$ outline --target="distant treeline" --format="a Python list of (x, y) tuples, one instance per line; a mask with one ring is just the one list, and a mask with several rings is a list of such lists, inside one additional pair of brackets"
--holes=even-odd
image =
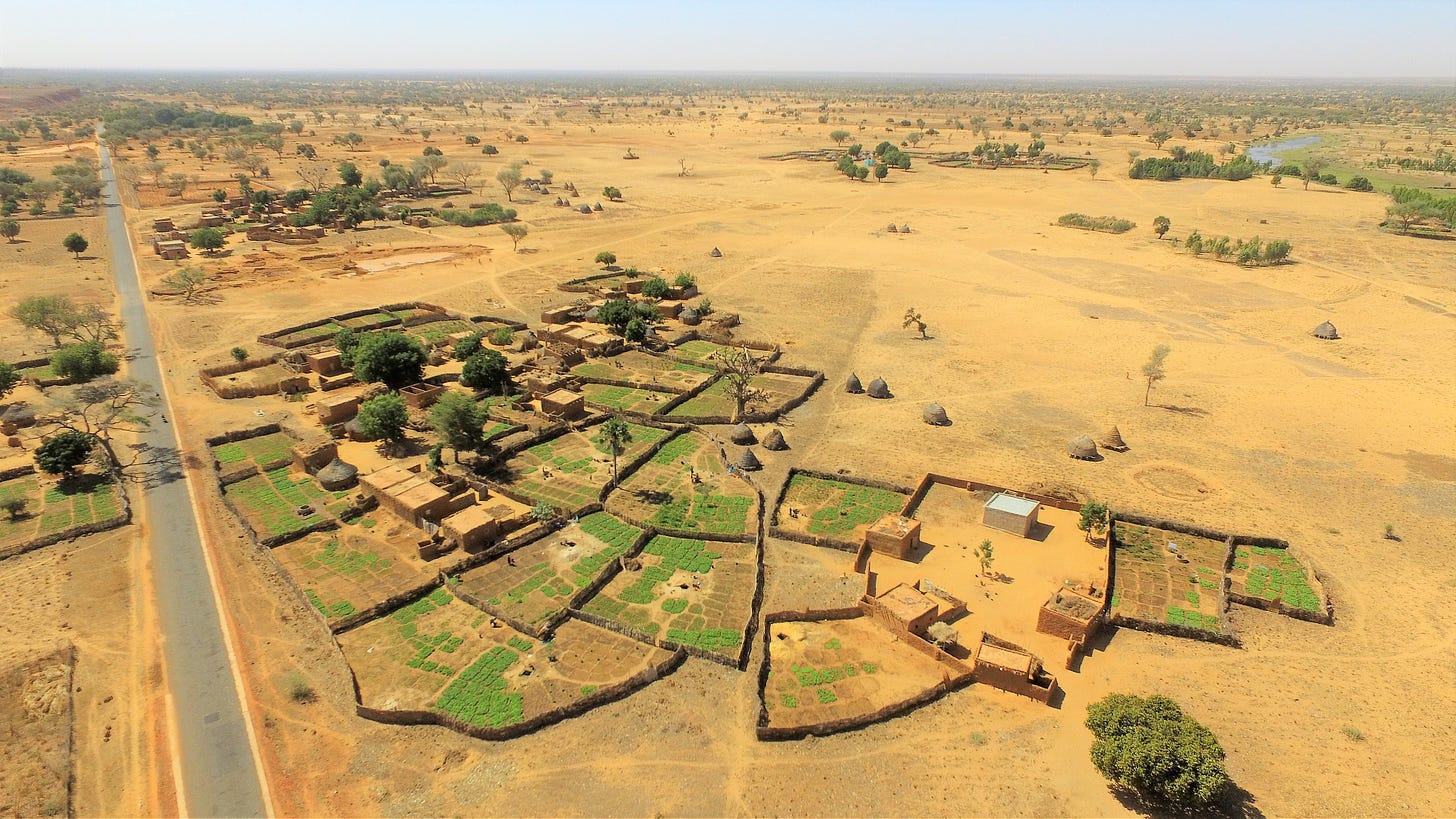
[(1203, 237), (1199, 231), (1195, 230), (1185, 240), (1184, 247), (1196, 256), (1207, 253), (1219, 260), (1235, 260), (1239, 264), (1245, 266), (1272, 265), (1286, 263), (1293, 246), (1286, 240), (1271, 240), (1266, 243), (1257, 236), (1250, 239), (1235, 239), (1228, 236)]
[(106, 136), (110, 138), (131, 138), (150, 131), (171, 133), (190, 131), (217, 131), (250, 127), (253, 123), (252, 118), (181, 105), (169, 104), (140, 104), (105, 113)]
[(1259, 164), (1242, 154), (1223, 164), (1218, 164), (1212, 155), (1199, 151), (1188, 151), (1181, 146), (1172, 149), (1172, 157), (1150, 157), (1136, 160), (1129, 170), (1130, 178), (1169, 181), (1185, 177), (1222, 179), (1234, 181), (1248, 179), (1262, 168)]

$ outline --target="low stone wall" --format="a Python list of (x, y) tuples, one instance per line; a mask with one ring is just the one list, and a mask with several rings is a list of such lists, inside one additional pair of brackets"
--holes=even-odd
[(911, 489), (888, 482), (874, 479), (826, 473), (810, 469), (795, 467), (790, 470), (777, 495), (771, 515), (768, 533), (772, 537), (824, 548), (829, 548), (852, 553), (858, 553), (863, 543), (792, 531), (779, 527), (779, 511), (782, 507), (790, 484), (795, 476), (800, 474), (822, 480), (854, 484), (902, 494), (911, 493)]
[(1033, 500), (1050, 507), (1070, 511), (1080, 511), (1082, 505), (1072, 501), (998, 486), (969, 480), (944, 476), (928, 472), (911, 495), (901, 513), (905, 517), (911, 517), (935, 483), (972, 491), (1005, 492), (1009, 494)]
[[(111, 481), (118, 500), (118, 513), (110, 518), (67, 528), (31, 539), (0, 550), (0, 560), (11, 558), (51, 545), (127, 525), (132, 522), (132, 510), (127, 494), (114, 476)], [(34, 467), (28, 464), (0, 473), (0, 481), (34, 473)]]
[[(1306, 554), (1288, 545), (1285, 550), (1310, 571), (1318, 585), (1321, 607), (1319, 611), (1313, 612), (1288, 606), (1281, 600), (1270, 601), (1260, 597), (1253, 597), (1234, 592), (1227, 575), (1232, 569), (1235, 549), (1230, 550), (1225, 568), (1228, 602), (1276, 613), (1293, 618), (1329, 626), (1334, 625), (1334, 607), (1325, 584), (1323, 575)], [(1234, 548), (1240, 545), (1261, 546), (1237, 537), (1232, 539)], [(1263, 548), (1280, 548), (1266, 546)]]
[(622, 682), (601, 688), (586, 697), (559, 708), (549, 710), (513, 725), (498, 727), (476, 726), (463, 723), (447, 715), (432, 711), (414, 710), (385, 710), (365, 706), (358, 698), (358, 686), (355, 678), (356, 712), (362, 717), (387, 724), (406, 725), (434, 724), (453, 729), (467, 735), (488, 740), (503, 740), (518, 737), (623, 698), (673, 671), (684, 661), (685, 652), (679, 651), (671, 654), (661, 663), (650, 666)]

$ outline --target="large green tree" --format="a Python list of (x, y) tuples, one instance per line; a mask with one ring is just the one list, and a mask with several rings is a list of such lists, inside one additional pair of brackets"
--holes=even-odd
[(57, 374), (76, 382), (86, 382), (101, 375), (115, 373), (118, 368), (118, 361), (115, 355), (106, 352), (104, 346), (98, 342), (87, 341), (82, 343), (66, 346), (55, 353), (51, 359), (51, 369)]
[(397, 332), (381, 332), (364, 335), (359, 340), (352, 353), (354, 375), (362, 382), (381, 382), (393, 390), (418, 382), (423, 376), (423, 369), (429, 357), (423, 346), (413, 338)]
[(1091, 750), (1092, 761), (1101, 773), (1118, 785), (1135, 789), (1145, 797), (1182, 812), (1208, 807), (1219, 801), (1230, 785), (1224, 766), (1224, 752), (1214, 735), (1206, 728), (1184, 714), (1173, 700), (1158, 694), (1145, 698), (1122, 694), (1112, 694), (1088, 707), (1086, 725), (1095, 737)]
[(203, 227), (191, 233), (189, 239), (189, 243), (193, 248), (205, 251), (209, 255), (213, 255), (226, 245), (226, 235), (221, 229), (214, 227)]
[(46, 439), (36, 451), (35, 458), (37, 465), (44, 471), (51, 474), (70, 475), (76, 468), (85, 463), (96, 443), (95, 436), (73, 430), (65, 430)]
[(1164, 365), (1171, 348), (1165, 344), (1159, 344), (1153, 350), (1148, 361), (1141, 367), (1141, 373), (1146, 380), (1145, 407), (1149, 402), (1151, 389), (1160, 381), (1166, 377)]
[(501, 395), (508, 394), (510, 387), (510, 382), (507, 359), (499, 352), (491, 349), (481, 349), (471, 355), (464, 363), (460, 383), (471, 389), (482, 390)]
[(64, 248), (68, 251), (73, 253), (78, 260), (81, 253), (85, 251), (89, 246), (89, 242), (79, 232), (72, 232), (64, 238), (62, 243)]
[(408, 410), (402, 397), (395, 393), (388, 393), (368, 400), (361, 405), (357, 417), (360, 428), (369, 438), (380, 439), (393, 443), (404, 440), (409, 419)]
[(6, 362), (0, 361), (0, 399), (3, 399), (13, 391), (16, 386), (20, 383), (21, 377), (18, 370), (13, 366)]
[(616, 486), (619, 480), (618, 471), (618, 457), (633, 440), (630, 425), (619, 416), (614, 416), (606, 421), (602, 426), (598, 435), (595, 440), (600, 446), (605, 448), (612, 456), (612, 486)]
[(51, 337), (53, 345), (58, 348), (62, 346), (61, 338), (69, 333), (77, 308), (68, 296), (62, 295), (27, 296), (9, 310), (9, 315), (26, 328)]
[(458, 464), (461, 451), (478, 451), (484, 444), (483, 428), (487, 418), (486, 410), (469, 397), (457, 392), (447, 392), (432, 406), (430, 416), (432, 426), (444, 444), (454, 450), (454, 460)]

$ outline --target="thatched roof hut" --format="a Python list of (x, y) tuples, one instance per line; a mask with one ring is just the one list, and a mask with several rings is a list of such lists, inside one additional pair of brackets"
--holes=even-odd
[(337, 491), (349, 488), (357, 484), (358, 468), (335, 457), (330, 463), (320, 469), (315, 473), (315, 477), (324, 489), (330, 491)]
[(584, 204), (578, 208), (580, 213), (588, 215), (592, 214), (592, 208)]
[(780, 430), (776, 428), (773, 428), (763, 437), (762, 444), (765, 449), (772, 451), (780, 451), (787, 450), (788, 446)]
[(736, 444), (743, 445), (749, 445), (757, 442), (756, 436), (751, 428), (745, 423), (740, 423), (730, 430), (729, 435), (731, 441)]
[(950, 421), (943, 407), (937, 403), (929, 403), (924, 406), (922, 413), (922, 418), (925, 423), (937, 426), (946, 426), (950, 425)]
[(1116, 425), (1112, 425), (1101, 437), (1098, 442), (1103, 448), (1119, 452), (1125, 452), (1128, 448), (1122, 438), (1120, 431)]
[(856, 374), (852, 373), (846, 382), (845, 389), (847, 393), (856, 394), (864, 392), (862, 385)]
[(715, 246), (712, 249), (709, 255), (713, 258), (721, 258), (723, 254), (719, 248)]
[(1098, 451), (1096, 443), (1088, 436), (1083, 435), (1072, 440), (1068, 445), (1068, 452), (1069, 456), (1080, 460), (1093, 461), (1101, 460), (1101, 456)]
[(678, 320), (685, 325), (691, 326), (695, 326), (701, 323), (701, 316), (695, 308), (691, 307), (686, 307), (678, 314)]
[(1340, 337), (1334, 325), (1330, 321), (1325, 321), (1313, 330), (1313, 335), (1317, 338), (1328, 340), (1338, 340)]
[(762, 468), (762, 464), (751, 448), (744, 448), (733, 464), (738, 468), (745, 471), (755, 471)]
[(906, 234), (912, 233), (910, 227), (907, 222), (900, 228), (900, 232)]
[(366, 433), (357, 416), (344, 424), (344, 430), (349, 439), (356, 441), (371, 441), (375, 439)]
[(592, 211), (597, 212), (601, 212), (604, 210), (600, 202), (593, 204)]
[(898, 233), (899, 229), (895, 223), (890, 223), (887, 227), (887, 232), (892, 233)]
[(881, 378), (877, 378), (870, 382), (868, 389), (868, 394), (871, 398), (886, 399), (893, 397), (885, 381)]

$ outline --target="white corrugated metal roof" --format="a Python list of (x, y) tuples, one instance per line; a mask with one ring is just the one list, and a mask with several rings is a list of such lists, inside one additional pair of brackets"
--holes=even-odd
[(1031, 515), (1039, 506), (1038, 502), (1028, 499), (1002, 493), (996, 493), (985, 505), (986, 509), (1011, 513), (1023, 517)]

